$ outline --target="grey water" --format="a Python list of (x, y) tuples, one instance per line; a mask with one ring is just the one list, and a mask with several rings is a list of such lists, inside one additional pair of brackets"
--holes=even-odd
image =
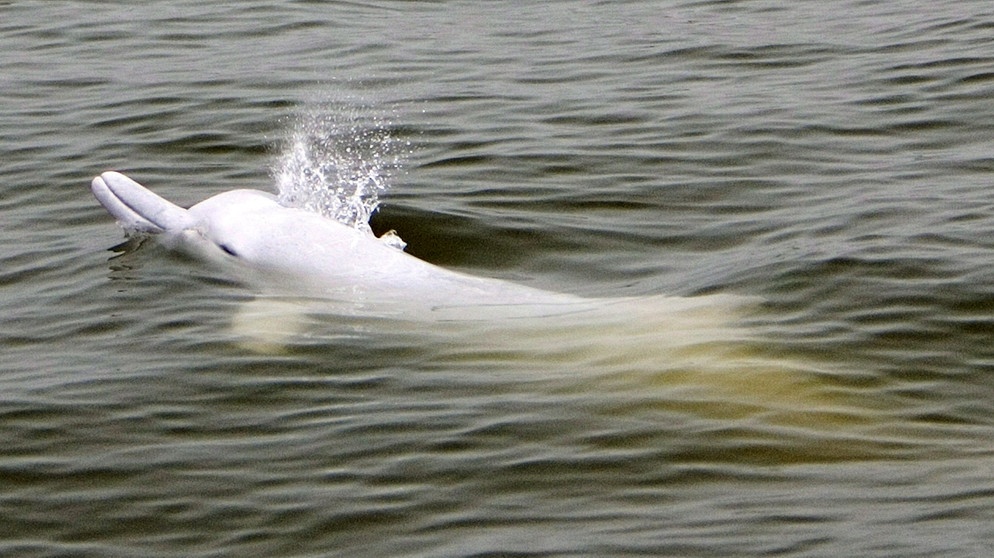
[[(539, 3), (242, 1), (235, 2), (0, 1), (0, 554), (14, 556), (987, 556), (994, 547), (994, 193), (994, 7), (988, 2), (557, 1)], [(590, 376), (595, 359), (560, 359), (554, 367), (530, 354), (569, 348), (569, 329), (536, 333), (530, 341), (458, 344), (432, 328), (395, 335), (364, 327), (304, 338), (273, 354), (246, 351), (231, 333), (231, 318), (254, 294), (235, 278), (148, 242), (119, 247), (125, 236), (88, 192), (89, 179), (107, 169), (122, 170), (182, 206), (241, 186), (274, 191), (288, 143), (300, 115), (341, 124), (334, 154), (356, 164), (384, 160), (373, 230), (396, 230), (410, 253), (440, 266), (586, 297), (735, 294), (764, 300), (744, 325), (762, 344), (698, 352), (678, 370), (644, 361), (617, 374)], [(854, 418), (832, 416), (832, 407), (797, 408), (786, 423), (757, 407), (673, 387), (708, 372), (692, 364), (713, 359), (734, 367), (759, 352), (819, 386), (813, 393), (843, 397)], [(750, 397), (777, 402), (794, 391), (747, 375)], [(637, 340), (605, 339), (616, 350), (639, 351)], [(365, 140), (389, 137), (388, 154)]]

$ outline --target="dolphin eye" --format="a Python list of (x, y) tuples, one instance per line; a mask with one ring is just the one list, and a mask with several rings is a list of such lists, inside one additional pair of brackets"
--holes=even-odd
[(238, 255), (232, 248), (225, 244), (218, 244), (219, 248), (226, 253), (234, 257), (239, 257)]

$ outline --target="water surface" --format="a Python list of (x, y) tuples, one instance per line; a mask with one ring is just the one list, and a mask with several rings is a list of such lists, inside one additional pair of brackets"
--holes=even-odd
[[(545, 2), (533, 6), (460, 2), (242, 2), (231, 6), (167, 0), (144, 4), (49, 0), (0, 3), (0, 286), (0, 548), (4, 554), (47, 556), (728, 556), (976, 556), (994, 546), (992, 487), (992, 216), (991, 32), (994, 10), (987, 2)], [(494, 338), (498, 352), (474, 335), (327, 326), (272, 355), (246, 351), (230, 328), (231, 319), (256, 293), (234, 278), (150, 243), (114, 253), (124, 236), (85, 188), (94, 174), (121, 169), (183, 206), (239, 186), (275, 191), (275, 171), (299, 114), (313, 114), (389, 136), (398, 148), (372, 227), (397, 230), (412, 254), (446, 267), (589, 297), (730, 294), (759, 296), (766, 302), (744, 323), (748, 344), (715, 343), (698, 365), (639, 362), (636, 374), (605, 374), (604, 359), (541, 357), (572, 342), (551, 327), (530, 336)], [(843, 402), (845, 422), (817, 407), (777, 420), (778, 388), (761, 379), (745, 384), (770, 403), (744, 409), (728, 394), (687, 395), (716, 361), (735, 367), (756, 357), (804, 377), (798, 392)], [(627, 348), (588, 330), (587, 350)]]

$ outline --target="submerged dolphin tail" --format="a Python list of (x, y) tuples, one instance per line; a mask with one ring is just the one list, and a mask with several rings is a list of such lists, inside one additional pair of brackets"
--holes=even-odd
[(159, 196), (122, 174), (110, 171), (95, 177), (91, 183), (91, 190), (97, 199), (121, 224), (127, 231), (134, 232), (160, 233), (168, 231), (179, 231), (192, 227), (195, 221), (188, 211)]

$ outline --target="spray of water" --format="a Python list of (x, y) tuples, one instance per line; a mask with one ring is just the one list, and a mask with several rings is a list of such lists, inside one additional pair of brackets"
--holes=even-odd
[(287, 135), (272, 171), (278, 190), (278, 197), (281, 204), (318, 213), (360, 230), (370, 232), (369, 219), (378, 206), (380, 194), (388, 188), (390, 177), (399, 171), (403, 157), (410, 147), (391, 135), (386, 119), (375, 115), (372, 108), (357, 106), (321, 106), (308, 109), (289, 119)]

